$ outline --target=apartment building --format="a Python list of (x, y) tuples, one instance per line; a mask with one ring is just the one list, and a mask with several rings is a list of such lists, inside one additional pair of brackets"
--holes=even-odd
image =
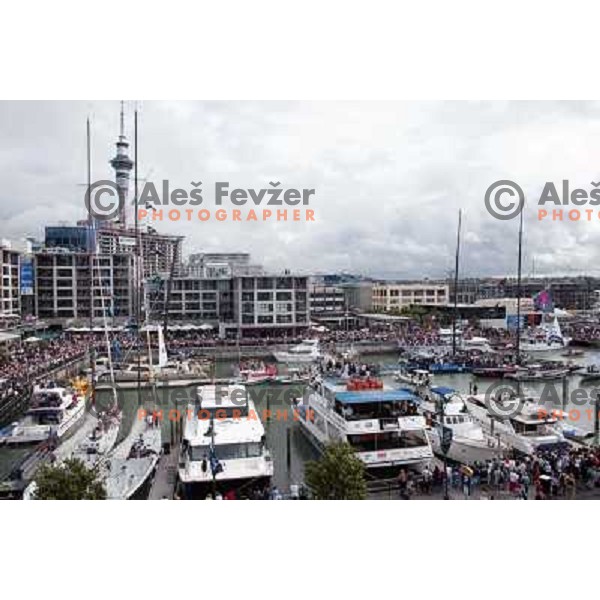
[(0, 244), (0, 259), (2, 271), (2, 276), (0, 282), (0, 316), (8, 317), (14, 315), (20, 315), (21, 311), (20, 292), (20, 252), (11, 248), (8, 244)]
[(50, 320), (79, 319), (89, 319), (92, 308), (95, 320), (106, 316), (124, 321), (134, 313), (133, 256), (129, 254), (101, 255), (92, 255), (82, 252), (71, 252), (58, 249), (54, 251), (47, 249), (34, 254), (35, 289), (35, 311), (38, 318)]
[(373, 284), (372, 293), (372, 303), (374, 311), (389, 312), (393, 312), (412, 305), (426, 304), (427, 305), (442, 305), (447, 303), (449, 299), (449, 285), (425, 282), (408, 283), (394, 282), (378, 282)]

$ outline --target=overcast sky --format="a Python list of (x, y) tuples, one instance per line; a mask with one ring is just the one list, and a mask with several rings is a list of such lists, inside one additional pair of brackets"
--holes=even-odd
[[(172, 187), (190, 188), (190, 182), (202, 180), (206, 208), (214, 209), (212, 191), (215, 181), (230, 181), (232, 187), (267, 188), (269, 181), (280, 181), (283, 187), (310, 188), (317, 190), (310, 204), (317, 222), (201, 222), (155, 224), (158, 230), (186, 235), (184, 251), (247, 251), (271, 269), (289, 268), (306, 272), (348, 271), (382, 277), (444, 277), (453, 268), (458, 208), (464, 209), (464, 222), (461, 266), (462, 276), (515, 274), (518, 220), (497, 221), (486, 212), (483, 201), (486, 188), (497, 179), (514, 179), (534, 201), (525, 208), (525, 275), (531, 272), (534, 259), (536, 274), (587, 272), (598, 275), (600, 218), (590, 222), (538, 222), (536, 201), (546, 181), (570, 180), (572, 186), (591, 190), (590, 181), (600, 181), (600, 104), (585, 103), (425, 102), (144, 102), (139, 103), (140, 177), (157, 182), (169, 178)], [(85, 216), (83, 198), (86, 176), (85, 119), (92, 117), (93, 180), (112, 178), (110, 165), (119, 126), (119, 101), (111, 102), (5, 102), (0, 104), (0, 238), (18, 241), (29, 235), (42, 236), (43, 224), (69, 223)], [(134, 102), (126, 102), (126, 135), (132, 143)]]

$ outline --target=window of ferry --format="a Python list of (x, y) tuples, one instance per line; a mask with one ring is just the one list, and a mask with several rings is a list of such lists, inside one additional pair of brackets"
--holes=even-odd
[[(216, 447), (216, 455), (219, 460), (228, 460), (244, 458), (253, 458), (261, 456), (261, 443), (250, 443), (248, 444), (218, 444)], [(192, 460), (201, 460), (208, 457), (208, 446), (192, 446), (190, 455)]]
[(348, 436), (348, 441), (357, 451), (361, 452), (418, 447), (426, 445), (427, 443), (424, 431), (419, 431), (399, 432), (395, 431), (382, 433), (362, 435), (354, 435)]

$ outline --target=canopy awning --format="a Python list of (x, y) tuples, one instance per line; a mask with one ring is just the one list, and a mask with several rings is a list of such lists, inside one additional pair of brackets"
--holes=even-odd
[(430, 388), (432, 392), (442, 396), (450, 396), (456, 393), (456, 390), (452, 388), (445, 386), (434, 386)]
[(388, 402), (409, 401), (415, 403), (420, 402), (419, 398), (407, 390), (401, 389), (396, 390), (388, 390), (382, 391), (378, 390), (366, 391), (350, 391), (338, 392), (335, 397), (335, 399), (343, 404), (360, 404), (373, 403)]

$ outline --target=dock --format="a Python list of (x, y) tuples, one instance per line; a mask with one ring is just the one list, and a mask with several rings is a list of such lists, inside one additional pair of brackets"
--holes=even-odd
[(163, 453), (159, 460), (148, 498), (150, 500), (173, 499), (174, 497), (177, 480), (177, 471), (179, 456), (179, 445), (175, 446), (168, 454)]

